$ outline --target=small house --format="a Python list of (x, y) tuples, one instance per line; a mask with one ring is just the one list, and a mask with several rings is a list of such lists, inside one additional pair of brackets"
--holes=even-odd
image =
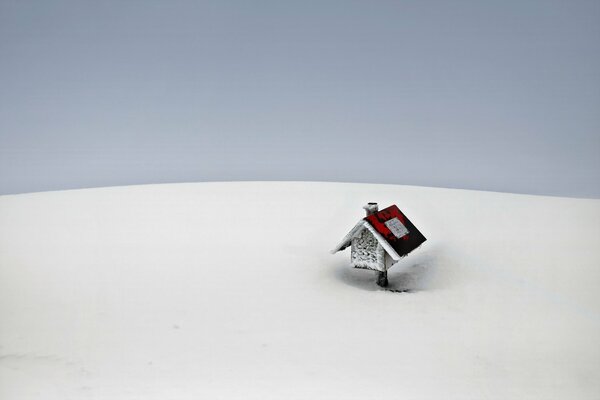
[(387, 270), (403, 257), (421, 245), (426, 239), (423, 235), (400, 210), (395, 204), (380, 211), (379, 212), (377, 203), (368, 203), (364, 208), (366, 212), (366, 217), (360, 220), (336, 247), (332, 250), (332, 254), (351, 246), (351, 263), (355, 268), (370, 269), (378, 272), (377, 284), (381, 286), (387, 286)]

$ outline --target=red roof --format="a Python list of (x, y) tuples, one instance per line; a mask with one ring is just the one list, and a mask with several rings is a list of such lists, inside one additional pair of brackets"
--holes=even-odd
[(393, 205), (364, 218), (394, 249), (401, 257), (406, 255), (421, 245), (426, 239), (421, 233), (400, 210), (396, 205)]

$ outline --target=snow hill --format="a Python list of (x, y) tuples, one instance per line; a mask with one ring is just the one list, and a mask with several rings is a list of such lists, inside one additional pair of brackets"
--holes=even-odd
[[(389, 185), (249, 182), (157, 185), (108, 188), (0, 196), (0, 399), (392, 399), (599, 399), (600, 390), (600, 201)], [(396, 203), (429, 240), (388, 272), (391, 287), (410, 292), (396, 293), (377, 288), (373, 272), (349, 268), (349, 250), (331, 256), (329, 252), (365, 213), (361, 206), (373, 200), (382, 208)]]

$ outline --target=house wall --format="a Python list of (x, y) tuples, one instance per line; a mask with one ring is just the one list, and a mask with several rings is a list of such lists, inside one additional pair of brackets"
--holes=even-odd
[(360, 233), (353, 238), (351, 244), (351, 262), (354, 267), (359, 268), (371, 269), (381, 271), (386, 271), (386, 263), (385, 258), (386, 254), (383, 248), (371, 232), (367, 229), (363, 229)]

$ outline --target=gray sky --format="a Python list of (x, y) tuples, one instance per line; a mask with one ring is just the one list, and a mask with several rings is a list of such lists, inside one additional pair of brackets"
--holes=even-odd
[(407, 184), (600, 198), (600, 1), (159, 1), (0, 1), (0, 194), (74, 188), (145, 183), (236, 180), (308, 180)]

